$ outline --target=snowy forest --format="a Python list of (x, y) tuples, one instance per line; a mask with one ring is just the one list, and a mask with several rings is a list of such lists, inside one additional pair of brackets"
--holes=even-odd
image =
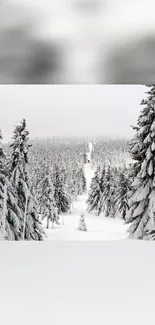
[(103, 240), (136, 239), (155, 240), (155, 86), (151, 85), (147, 87), (147, 97), (140, 102), (140, 113), (136, 126), (133, 126), (134, 134), (133, 139), (113, 139), (103, 137), (97, 138), (74, 138), (54, 137), (50, 139), (32, 139), (28, 130), (27, 121), (24, 119), (14, 128), (12, 138), (8, 144), (3, 142), (3, 127), (0, 133), (0, 240), (36, 240), (87, 239)]

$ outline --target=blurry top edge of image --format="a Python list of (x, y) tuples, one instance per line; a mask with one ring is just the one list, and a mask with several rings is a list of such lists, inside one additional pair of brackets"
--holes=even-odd
[(155, 2), (152, 0), (136, 1), (118, 0), (35, 0), (33, 2), (29, 0), (0, 0), (0, 84), (149, 84), (155, 84), (155, 25), (154, 12)]
[(103, 5), (104, 2), (105, 4), (105, 1), (101, 0), (73, 0), (73, 4), (72, 4), (75, 10), (79, 10), (80, 12), (85, 11), (89, 11), (87, 12), (93, 11), (93, 12), (97, 10), (101, 10)]
[(52, 83), (57, 80), (57, 63), (59, 60), (60, 47), (57, 51), (57, 46), (55, 42), (43, 36), (41, 32), (45, 22), (46, 15), (42, 15), (41, 11), (36, 6), (28, 5), (28, 1), (11, 0), (9, 1), (0, 1), (0, 84), (29, 84)]

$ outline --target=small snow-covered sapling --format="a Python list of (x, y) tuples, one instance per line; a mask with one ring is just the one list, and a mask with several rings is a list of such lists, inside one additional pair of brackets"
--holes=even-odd
[(78, 230), (83, 231), (87, 231), (86, 223), (85, 222), (85, 218), (82, 212), (80, 218), (79, 223)]

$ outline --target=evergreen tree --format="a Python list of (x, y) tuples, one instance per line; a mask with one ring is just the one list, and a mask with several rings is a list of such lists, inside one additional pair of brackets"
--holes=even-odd
[(70, 208), (70, 204), (71, 204), (69, 196), (67, 195), (65, 185), (58, 166), (59, 165), (55, 165), (53, 184), (54, 184), (54, 197), (56, 204), (56, 205), (58, 209), (58, 214), (65, 212), (67, 212)]
[(105, 180), (106, 168), (105, 163), (102, 168), (99, 169), (99, 181), (101, 192), (103, 193), (105, 185)]
[(5, 178), (5, 172), (4, 161), (5, 155), (2, 146), (1, 142), (2, 138), (1, 129), (0, 132), (0, 233), (3, 238), (5, 235), (5, 234), (1, 232), (5, 231), (3, 229), (6, 216), (7, 215), (4, 215), (3, 207), (4, 201), (4, 194)]
[(42, 195), (40, 198), (41, 203), (42, 207), (42, 216), (43, 220), (45, 217), (47, 221), (47, 228), (49, 228), (49, 221), (53, 222), (52, 223), (52, 228), (54, 227), (54, 223), (58, 224), (58, 217), (56, 203), (54, 197), (54, 187), (51, 178), (50, 172), (48, 170), (47, 174), (43, 180), (43, 184)]
[(98, 174), (99, 179), (100, 193), (100, 199), (97, 206), (97, 214), (100, 215), (101, 213), (101, 211), (102, 213), (104, 209), (103, 200), (103, 195), (105, 188), (105, 182), (106, 168), (104, 164), (102, 168), (99, 168), (99, 176)]
[(132, 186), (132, 184), (138, 173), (136, 169), (135, 163), (133, 163), (129, 165), (128, 172), (128, 179), (130, 186), (129, 184), (128, 198), (128, 202), (129, 200), (132, 196), (134, 192), (134, 190)]
[(98, 216), (99, 216), (104, 209), (104, 205), (103, 198), (104, 198), (103, 194), (105, 190), (105, 188), (106, 180), (105, 182), (106, 168), (104, 164), (102, 168), (99, 165), (97, 168), (94, 176), (91, 183), (90, 190), (87, 202), (88, 204), (88, 211), (90, 212), (94, 210)]
[(38, 179), (37, 190), (37, 199), (39, 208), (38, 210), (40, 215), (44, 216), (46, 208), (47, 193), (48, 181), (48, 167), (46, 164), (46, 168), (44, 165), (43, 169), (40, 174), (40, 179)]
[(98, 215), (100, 214), (98, 210), (98, 208), (100, 205), (101, 196), (102, 194), (100, 186), (100, 167), (98, 166), (95, 172), (94, 177), (93, 177), (91, 182), (90, 189), (87, 201), (88, 207), (88, 212), (89, 212), (96, 211), (94, 212)]
[(83, 231), (87, 231), (86, 223), (85, 222), (85, 218), (82, 212), (80, 218), (79, 223), (78, 230)]
[(78, 188), (77, 192), (78, 190), (78, 195), (82, 195), (86, 190), (86, 179), (85, 177), (83, 168), (81, 168), (78, 170), (77, 177), (77, 182)]
[(87, 154), (85, 152), (83, 155), (84, 160), (84, 164), (88, 163), (87, 162)]
[(81, 177), (82, 191), (83, 191), (82, 194), (86, 192), (85, 191), (87, 190), (87, 185), (86, 178), (84, 173), (84, 169), (83, 168), (79, 169), (81, 170)]
[(111, 173), (110, 166), (108, 166), (105, 173), (104, 184), (104, 190), (102, 196), (101, 203), (102, 201), (102, 208), (105, 213), (105, 216), (108, 217), (110, 216), (111, 210)]
[(143, 108), (140, 114), (137, 124), (136, 133), (131, 146), (131, 153), (133, 158), (136, 162), (134, 164), (134, 173), (135, 179), (132, 185), (132, 193), (131, 197), (129, 201), (129, 211), (127, 215), (127, 223), (131, 223), (129, 230), (128, 230), (131, 238), (140, 239), (151, 239), (155, 230), (155, 164), (155, 86), (152, 85), (147, 93), (148, 95), (146, 99), (141, 102)]
[(71, 201), (75, 201), (76, 197), (77, 199), (78, 194), (77, 185), (76, 178), (75, 174), (76, 175), (74, 171), (73, 170), (73, 174), (70, 178), (69, 176), (68, 183), (68, 190), (69, 196), (71, 200)]
[(33, 186), (33, 190), (36, 200), (38, 204), (36, 205), (38, 205), (37, 210), (38, 208), (38, 213), (43, 216), (45, 214), (45, 210), (46, 200), (47, 199), (46, 194), (46, 190), (48, 182), (47, 183), (48, 166), (47, 162), (42, 163), (44, 164), (40, 163), (37, 170), (35, 170), (35, 178)]
[[(0, 131), (0, 233), (2, 233), (2, 239), (9, 240), (19, 240), (21, 237), (21, 231), (20, 227), (21, 213), (20, 209), (17, 204), (17, 197), (16, 197), (14, 189), (11, 183), (9, 182), (7, 172), (7, 165), (6, 156), (3, 150), (1, 142), (2, 138), (2, 135)], [(3, 209), (5, 199), (6, 201), (6, 205), (5, 209)], [(4, 189), (6, 186), (6, 193), (4, 193)], [(3, 196), (6, 195), (6, 197)]]
[(108, 215), (112, 218), (115, 218), (116, 216), (116, 210), (115, 197), (117, 192), (118, 194), (118, 186), (119, 182), (118, 175), (118, 171), (117, 167), (113, 167), (112, 169), (111, 167), (110, 176), (110, 206), (111, 204), (110, 209), (110, 215)]
[(8, 240), (20, 240), (22, 237), (21, 227), (21, 223), (22, 215), (20, 207), (18, 205), (18, 199), (16, 194), (14, 190), (14, 188), (8, 179), (7, 177), (6, 180), (6, 187), (7, 191), (6, 196), (7, 201), (6, 202), (6, 222), (5, 227), (6, 231), (6, 235), (5, 239)]
[(102, 180), (102, 193), (100, 201), (100, 213), (103, 212), (104, 212), (106, 217), (113, 217), (113, 219), (116, 215), (115, 197), (116, 193), (117, 185), (117, 169), (115, 168), (111, 168), (110, 165), (107, 165), (107, 167), (104, 167), (103, 175)]
[(127, 169), (126, 168), (122, 170), (121, 170), (118, 177), (118, 188), (116, 192), (115, 199), (116, 207), (116, 211), (121, 213), (123, 221), (124, 220), (126, 219), (126, 215), (128, 211), (129, 207), (128, 202), (128, 195), (130, 188), (130, 181)]
[(21, 228), (23, 239), (30, 240), (43, 240), (44, 231), (43, 231), (39, 217), (37, 213), (35, 201), (30, 192), (30, 185), (28, 173), (28, 153), (30, 145), (28, 143), (28, 139), (29, 133), (26, 128), (26, 122), (24, 118), (20, 125), (15, 127), (13, 139), (14, 140), (10, 147), (12, 148), (12, 152), (10, 162), (10, 180), (13, 185), (16, 194), (18, 199), (17, 202), (22, 214), (20, 222), (21, 224)]

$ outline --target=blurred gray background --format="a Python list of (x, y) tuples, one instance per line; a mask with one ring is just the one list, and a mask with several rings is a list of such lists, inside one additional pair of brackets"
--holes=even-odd
[(100, 83), (149, 84), (155, 82), (155, 4), (154, 0), (129, 0), (32, 0), (0, 0), (0, 84), (13, 84), (11, 83), (28, 84), (89, 84)]

